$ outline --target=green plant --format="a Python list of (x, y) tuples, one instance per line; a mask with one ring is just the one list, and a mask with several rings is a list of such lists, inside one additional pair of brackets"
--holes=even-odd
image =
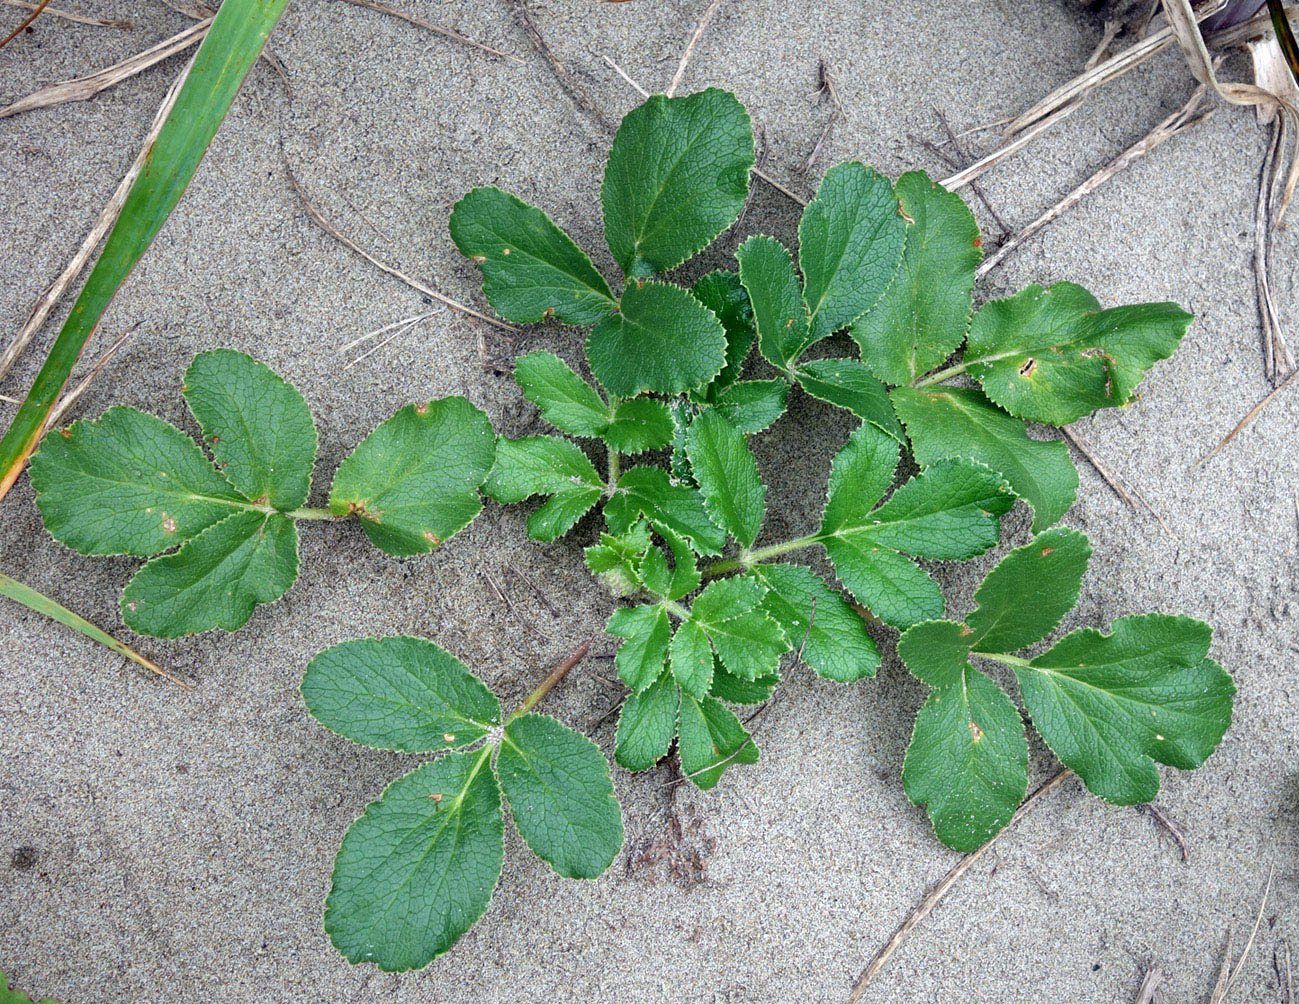
[(387, 971), (421, 967), (452, 946), (486, 910), (501, 870), (503, 855), (502, 794), (518, 830), (532, 851), (565, 878), (595, 878), (606, 870), (622, 845), (623, 826), (606, 759), (590, 740), (532, 709), (562, 674), (553, 674), (503, 721), (497, 697), (461, 663), (433, 643), (408, 636), (349, 641), (322, 652), (310, 662), (301, 685), (304, 699), (313, 716), (327, 728), (365, 746), (411, 753), (447, 752), (391, 783), (350, 828), (337, 854), (324, 925), (337, 949), (351, 962), (372, 962)]
[(151, 557), (127, 585), (122, 600), (124, 622), (140, 633), (168, 638), (218, 627), (233, 631), (245, 623), (257, 605), (275, 601), (291, 587), (298, 574), (298, 521), (354, 518), (374, 544), (388, 553), (403, 556), (429, 552), (474, 519), (482, 505), (478, 490), (493, 464), (495, 437), (487, 417), (462, 397), (404, 407), (361, 442), (335, 473), (327, 510), (306, 508), (317, 447), (312, 414), (298, 391), (257, 360), (227, 349), (199, 353), (185, 375), (183, 393), (212, 458), (177, 428), (144, 412), (119, 406), (94, 421), (80, 421), (48, 437), (33, 460), (31, 474), (45, 526), (56, 539), (83, 554)]

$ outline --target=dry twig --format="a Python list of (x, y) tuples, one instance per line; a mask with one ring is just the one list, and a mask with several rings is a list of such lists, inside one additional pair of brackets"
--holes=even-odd
[(1299, 375), (1299, 367), (1295, 367), (1286, 378), (1253, 407), (1227, 435), (1207, 454), (1193, 466), (1192, 470), (1197, 470), (1206, 463), (1229, 443), (1255, 419), (1260, 412), (1288, 387)]
[(1152, 965), (1146, 972), (1139, 989), (1138, 995), (1135, 1000), (1134, 1004), (1153, 1004), (1155, 993), (1163, 977), (1162, 971), (1156, 966)]
[(99, 27), (113, 28), (125, 30), (131, 30), (135, 27), (131, 22), (122, 20), (97, 19), (40, 4), (32, 3), (27, 0), (0, 0), (0, 4), (11, 6), (33, 12), (43, 8), (43, 16), (54, 17), (76, 23)]
[(809, 173), (822, 152), (825, 143), (843, 113), (843, 105), (833, 78), (829, 73), (824, 58), (818, 61), (818, 80), (817, 95), (828, 96), (832, 106), (831, 113), (813, 149), (802, 166), (802, 172), (805, 176)]
[(7, 36), (0, 43), (1, 49), (19, 35), (33, 23), (47, 7), (51, 0), (40, 0), (40, 2), (33, 8), (28, 16)]
[(1154, 803), (1143, 803), (1135, 807), (1140, 811), (1151, 816), (1159, 826), (1169, 833), (1179, 847), (1181, 858), (1184, 863), (1189, 861), (1189, 844), (1181, 828)]
[(666, 97), (672, 97), (681, 82), (698, 43), (720, 6), (722, 0), (712, 0), (691, 36), (688, 42), (677, 69), (666, 91)]
[(70, 391), (61, 398), (46, 420), (44, 432), (58, 425), (71, 408), (90, 386), (118, 350), (140, 326), (140, 321), (128, 328), (109, 345), (96, 361), (83, 379)]
[(1256, 202), (1254, 267), (1256, 283), (1256, 296), (1262, 329), (1265, 377), (1274, 384), (1280, 376), (1282, 363), (1286, 371), (1295, 369), (1295, 360), (1284, 337), (1271, 286), (1271, 247), (1277, 221), (1273, 216), (1281, 173), (1281, 151), (1287, 118), (1279, 114), (1272, 124), (1272, 136), (1260, 173), (1258, 197)]
[(468, 38), (456, 32), (419, 17), (407, 13), (397, 8), (371, 0), (343, 0), (348, 3), (373, 10), (405, 21), (413, 25), (426, 29), (450, 39), (490, 54), (522, 63), (524, 61), (518, 56), (504, 52)]
[(517, 15), (517, 19), (529, 38), (535, 50), (546, 59), (562, 89), (582, 108), (586, 111), (607, 131), (612, 131), (612, 125), (601, 109), (590, 98), (561, 61), (556, 57), (534, 21), (527, 7), (527, 0), (514, 0), (513, 7)]

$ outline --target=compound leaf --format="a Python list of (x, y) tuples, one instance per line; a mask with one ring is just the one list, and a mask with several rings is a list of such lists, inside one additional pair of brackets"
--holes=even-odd
[(702, 698), (708, 693), (712, 680), (714, 661), (709, 637), (700, 626), (691, 621), (683, 621), (677, 626), (670, 648), (670, 665), (671, 673), (677, 684), (687, 693), (697, 698)]
[(359, 639), (336, 645), (318, 654), (309, 664), (300, 688), (309, 711), (325, 727), (357, 743), (381, 749), (418, 753), (463, 747), (484, 738), (500, 720), (500, 703), (490, 690), (459, 661), (431, 641), (407, 636), (393, 636), (380, 639)]
[(676, 732), (679, 701), (679, 690), (670, 673), (663, 673), (650, 687), (640, 693), (631, 693), (623, 706), (618, 725), (614, 757), (623, 768), (633, 771), (647, 770), (667, 755)]
[(493, 466), (497, 441), (487, 416), (462, 397), (449, 397), (403, 408), (364, 439), (337, 469), (328, 505), (336, 517), (356, 513), (363, 530), (374, 544), (391, 555), (406, 556), (427, 552), (440, 545), (473, 520), (483, 506), (478, 492)]
[(1004, 477), (1016, 494), (1029, 503), (1034, 510), (1033, 529), (1037, 533), (1056, 523), (1072, 505), (1078, 486), (1078, 477), (1064, 441), (1041, 441), (1030, 438), (1023, 422), (994, 407), (978, 389), (934, 386), (922, 388), (897, 387), (890, 393), (894, 407), (911, 440), (914, 457), (924, 467), (946, 458), (963, 457), (985, 465)]
[(671, 269), (707, 246), (738, 218), (746, 197), (755, 155), (751, 123), (746, 109), (732, 93), (712, 88), (684, 97), (652, 96), (624, 117), (613, 142), (601, 189), (606, 238), (615, 260), (628, 277), (642, 277)]
[(876, 674), (881, 660), (878, 648), (866, 629), (865, 621), (840, 593), (827, 587), (821, 578), (805, 567), (786, 564), (757, 565), (753, 573), (769, 588), (762, 602), (767, 613), (780, 624), (791, 645), (802, 651), (802, 659), (821, 676), (839, 682), (850, 683)]
[(800, 364), (795, 373), (798, 383), (808, 395), (847, 410), (887, 433), (900, 443), (905, 442), (905, 433), (894, 412), (887, 389), (860, 361), (851, 359), (819, 359)]
[(756, 609), (762, 601), (766, 587), (753, 578), (745, 575), (713, 580), (693, 602), (692, 618), (701, 623), (716, 623), (737, 617)]
[(711, 696), (736, 704), (745, 705), (757, 704), (768, 700), (779, 681), (777, 673), (765, 674), (752, 681), (745, 680), (729, 672), (719, 661), (715, 660), (713, 679), (710, 691)]
[(783, 371), (788, 370), (811, 342), (809, 318), (792, 260), (787, 249), (772, 237), (754, 236), (747, 239), (736, 251), (740, 280), (749, 296), (761, 354), (770, 364)]
[(663, 401), (643, 397), (622, 401), (617, 405), (611, 422), (601, 435), (605, 442), (616, 452), (633, 455), (670, 446), (675, 432), (675, 424), (667, 405)]
[(746, 435), (756, 434), (770, 426), (784, 412), (789, 385), (782, 379), (739, 381), (717, 394), (712, 403), (713, 408), (735, 428)]
[(714, 400), (717, 394), (735, 382), (738, 378), (755, 339), (752, 308), (747, 293), (741, 284), (738, 273), (719, 270), (705, 274), (692, 288), (693, 295), (717, 316), (723, 327), (726, 339), (725, 364), (722, 370), (704, 390), (700, 396), (706, 400)]
[(668, 653), (671, 629), (667, 613), (660, 605), (649, 604), (635, 607), (625, 607), (615, 610), (605, 630), (608, 634), (625, 639), (617, 652), (615, 663), (619, 676), (629, 688), (638, 693), (647, 689), (662, 673)]
[(484, 488), (487, 495), (500, 502), (510, 504), (520, 502), (535, 495), (549, 495), (548, 502), (528, 518), (528, 534), (531, 539), (550, 541), (564, 534), (601, 498), (604, 488), (602, 480), (585, 454), (570, 441), (552, 435), (511, 440), (502, 437), (497, 444), (494, 465)]
[(724, 330), (716, 315), (686, 290), (664, 282), (642, 280), (630, 283), (623, 293), (620, 312), (599, 322), (589, 333), (586, 348), (591, 371), (609, 392), (620, 397), (632, 397), (646, 391), (673, 395), (700, 388), (716, 377), (725, 365), (726, 340)]
[(595, 390), (559, 357), (551, 353), (536, 351), (522, 356), (516, 361), (515, 378), (525, 397), (538, 407), (546, 421), (556, 428), (572, 435), (590, 437), (601, 436), (612, 420), (610, 409)]
[(962, 198), (930, 180), (924, 172), (911, 172), (899, 178), (895, 189), (905, 215), (913, 221), (906, 226), (905, 247), (897, 274), (877, 305), (853, 324), (849, 332), (860, 345), (862, 360), (880, 379), (890, 384), (908, 384), (940, 364), (964, 342), (973, 306), (972, 295), (976, 270), (982, 257), (978, 225)]
[(727, 767), (733, 764), (752, 764), (759, 760), (759, 751), (744, 726), (729, 709), (711, 696), (700, 701), (683, 693), (679, 712), (678, 741), (682, 769), (688, 779), (701, 790), (709, 790), (717, 784)]
[(419, 767), (391, 784), (349, 828), (336, 858), (331, 891), (327, 899), (324, 924), (333, 944), (350, 963), (372, 962), (385, 972), (420, 968), (450, 948), (484, 913), (501, 870), (503, 855), (503, 825), (500, 789), (487, 763), (489, 749), (477, 752), (449, 753)]
[(799, 226), (799, 260), (804, 279), (804, 297), (810, 317), (809, 338), (814, 342), (846, 327), (875, 305), (888, 287), (903, 255), (906, 225), (891, 183), (880, 174), (857, 162), (845, 162), (828, 170), (814, 200), (806, 207)]
[(746, 549), (752, 545), (761, 527), (764, 514), (765, 487), (760, 478), (756, 464), (743, 435), (713, 410), (705, 410), (692, 423), (687, 435), (687, 455), (710, 517)]
[(763, 610), (753, 610), (729, 619), (713, 622), (695, 621), (709, 638), (721, 663), (731, 674), (751, 682), (774, 673), (778, 668), (780, 656), (791, 649), (791, 645), (779, 623)]
[(605, 757), (592, 741), (547, 716), (533, 713), (516, 718), (506, 724), (496, 763), (498, 777), (516, 826), (531, 850), (563, 877), (593, 879), (605, 871), (623, 844), (623, 822)]
[(605, 513), (611, 529), (616, 534), (626, 533), (642, 513), (656, 528), (665, 527), (688, 540), (699, 554), (718, 555), (726, 540), (725, 532), (715, 525), (708, 516), (701, 494), (689, 485), (672, 483), (665, 471), (657, 467), (639, 466), (624, 472), (618, 483), (618, 491), (606, 502)]
[(495, 187), (474, 188), (455, 204), (448, 222), (451, 236), (460, 252), (481, 267), (484, 294), (500, 316), (519, 323), (537, 322), (551, 316), (571, 325), (591, 325), (618, 308), (608, 284), (583, 251), (543, 211)]

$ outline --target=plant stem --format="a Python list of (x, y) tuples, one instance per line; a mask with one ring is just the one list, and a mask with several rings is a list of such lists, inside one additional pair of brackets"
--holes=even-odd
[(972, 653), (978, 656), (1005, 664), (1013, 667), (1034, 668), (1029, 660), (1019, 657), (1011, 655), (994, 653), (988, 653), (976, 651)]
[(913, 382), (912, 387), (917, 389), (939, 383), (966, 372), (968, 364), (963, 361), (938, 371)]
[(285, 514), (290, 518), (300, 520), (323, 520), (341, 518), (334, 515), (330, 510), (321, 508), (301, 508), (289, 512)]
[(170, 674), (151, 661), (52, 599), (7, 575), (0, 573), (0, 594), (20, 603), (37, 612), (77, 631), (154, 673), (190, 689), (193, 685)]
[(620, 454), (611, 447), (608, 447), (608, 487), (610, 491), (614, 490), (620, 477)]
[(763, 563), (781, 555), (813, 546), (821, 540), (819, 533), (806, 536), (756, 549), (743, 552), (735, 558), (719, 560), (703, 567), (700, 571), (702, 577), (709, 578), (751, 568), (755, 564)]
[(589, 652), (592, 642), (588, 639), (555, 667), (543, 680), (505, 720), (505, 725), (530, 711), (567, 675), (569, 671), (582, 661)]

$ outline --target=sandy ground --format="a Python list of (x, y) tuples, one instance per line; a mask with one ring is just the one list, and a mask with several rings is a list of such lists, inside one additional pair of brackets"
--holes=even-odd
[[(795, 671), (760, 730), (764, 765), (730, 773), (713, 793), (664, 788), (669, 769), (616, 777), (629, 839), (610, 872), (594, 884), (559, 881), (511, 835), (501, 885), (483, 922), (426, 971), (397, 976), (349, 966), (331, 949), (320, 924), (332, 858), (346, 826), (412, 759), (367, 751), (327, 734), (308, 717), (297, 689), (307, 659), (350, 636), (410, 632), (436, 639), (514, 700), (607, 616), (611, 606), (586, 576), (579, 553), (595, 526), (553, 546), (525, 541), (522, 510), (492, 508), (438, 555), (401, 563), (377, 553), (349, 526), (306, 527), (299, 584), (241, 631), (140, 646), (198, 686), (185, 693), (26, 611), (7, 605), (0, 654), (0, 967), (24, 987), (71, 1002), (203, 1002), (838, 1001), (894, 926), (954, 861), (901, 791), (899, 771), (922, 688), (890, 657), (877, 680), (846, 689)], [(1157, 804), (1187, 830), (1189, 863), (1147, 815), (1102, 804), (1071, 781), (986, 856), (900, 949), (867, 1001), (1130, 1002), (1145, 964), (1162, 967), (1166, 1001), (1206, 1000), (1228, 931), (1244, 943), (1271, 866), (1273, 893), (1231, 1001), (1284, 1001), (1273, 958), (1298, 937), (1299, 687), (1294, 681), (1298, 390), (1281, 399), (1229, 449), (1196, 473), (1191, 467), (1264, 391), (1250, 263), (1254, 191), (1265, 138), (1249, 113), (1226, 107), (1104, 188), (987, 279), (982, 296), (1066, 277), (1086, 284), (1106, 302), (1177, 299), (1200, 316), (1176, 358), (1155, 368), (1135, 406), (1082, 421), (1076, 430), (1164, 515), (1171, 532), (1123, 504), (1081, 460), (1081, 497), (1065, 522), (1089, 533), (1097, 550), (1072, 627), (1157, 607), (1215, 623), (1214, 654), (1239, 681), (1236, 721), (1217, 755), (1196, 774), (1168, 772)], [(514, 353), (538, 346), (578, 355), (578, 333), (549, 326), (508, 339), (445, 311), (346, 371), (338, 349), (361, 332), (432, 308), (316, 230), (288, 187), (284, 156), (327, 213), (358, 241), (449, 295), (483, 305), (475, 271), (457, 256), (445, 229), (450, 205), (473, 184), (498, 183), (544, 206), (609, 268), (599, 228), (598, 183), (611, 133), (578, 105), (530, 44), (513, 0), (412, 0), (408, 9), (523, 58), (498, 60), (384, 15), (330, 0), (296, 0), (272, 39), (293, 92), (264, 63), (255, 68), (181, 205), (105, 320), (106, 335), (141, 327), (77, 413), (134, 404), (192, 428), (177, 389), (192, 353), (223, 344), (254, 353), (299, 385), (318, 416), (321, 446), (316, 505), (348, 449), (401, 402), (465, 393), (511, 433), (536, 426), (507, 373)], [(940, 137), (939, 110), (961, 130), (1009, 115), (1072, 74), (1100, 36), (1061, 0), (727, 0), (698, 50), (683, 86), (735, 89), (768, 136), (770, 173), (806, 194), (816, 181), (798, 173), (829, 113), (813, 96), (819, 58), (836, 74), (846, 110), (818, 166), (857, 157), (892, 173), (941, 166), (915, 139)], [(0, 121), (0, 331), (11, 333), (72, 252), (127, 165), (180, 62), (175, 59), (91, 101)], [(1085, 109), (986, 179), (987, 195), (1012, 227), (1022, 225), (1185, 100), (1191, 84), (1172, 52), (1094, 97)], [(665, 88), (703, 2), (531, 3), (530, 12), (579, 87), (612, 123), (637, 100), (600, 57), (609, 54), (649, 88)], [(130, 32), (44, 20), (0, 55), (0, 102), (121, 58), (190, 23), (160, 4), (104, 0), (75, 8), (137, 22)], [(81, 559), (45, 536), (25, 480), (8, 496), (0, 537), (5, 569), (121, 632), (117, 600), (135, 562)], [(758, 449), (781, 533), (811, 520), (830, 458), (849, 430), (842, 414), (800, 398)], [(607, 660), (591, 659), (548, 701), (547, 710), (588, 731), (617, 700)], [(746, 228), (793, 240), (797, 218), (789, 201), (760, 185)], [(1288, 234), (1277, 246), (1278, 296), (1291, 323), (1299, 250)], [(939, 572), (961, 612), (988, 560)], [(35, 371), (33, 352), (2, 390), (19, 394)], [(1006, 548), (1027, 537), (1021, 508), (1007, 522)], [(1058, 767), (1034, 740), (1035, 779)], [(610, 751), (608, 721), (593, 734)]]

